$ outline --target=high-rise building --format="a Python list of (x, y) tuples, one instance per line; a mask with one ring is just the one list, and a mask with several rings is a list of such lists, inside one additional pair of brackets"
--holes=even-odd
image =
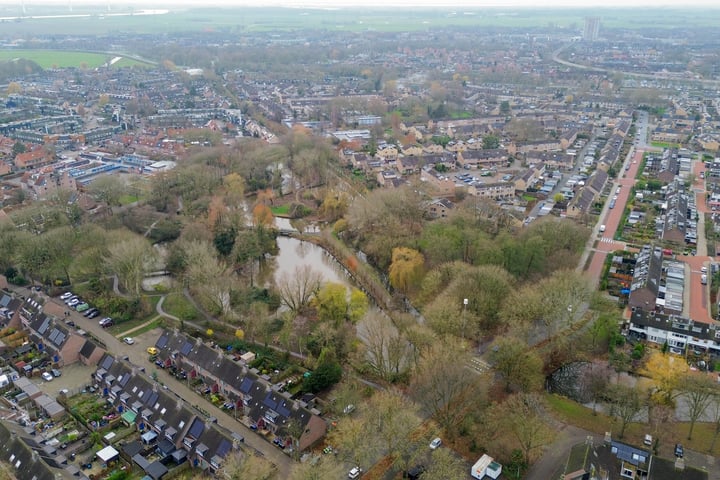
[(593, 42), (597, 41), (599, 37), (600, 19), (599, 17), (586, 17), (583, 35), (583, 40), (587, 42)]

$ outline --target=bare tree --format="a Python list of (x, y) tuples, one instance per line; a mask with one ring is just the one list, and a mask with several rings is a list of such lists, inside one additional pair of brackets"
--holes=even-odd
[(525, 462), (529, 465), (533, 452), (552, 441), (554, 432), (546, 422), (540, 395), (529, 393), (521, 393), (510, 396), (503, 402), (494, 406), (490, 411), (491, 422), (497, 423), (498, 431), (504, 430), (508, 432), (514, 437), (523, 453)]
[(448, 435), (453, 435), (457, 430), (457, 425), (467, 414), (469, 409), (479, 404), (483, 397), (481, 386), (484, 382), (462, 366), (470, 363), (470, 355), (459, 346), (436, 342), (433, 346), (422, 352), (410, 386), (413, 397), (425, 412), (438, 421)]
[(408, 371), (412, 362), (412, 347), (405, 337), (393, 324), (390, 318), (378, 311), (373, 311), (368, 313), (358, 325), (358, 335), (363, 340), (366, 350), (366, 360), (375, 371), (378, 376), (386, 380), (392, 380)]
[(432, 480), (436, 479), (449, 480), (463, 480), (467, 478), (467, 469), (465, 464), (460, 457), (456, 455), (449, 449), (440, 448), (433, 451), (431, 458), (431, 462), (427, 470), (422, 474), (422, 478)]
[(611, 415), (617, 417), (621, 424), (621, 429), (619, 434), (619, 438), (623, 438), (627, 425), (636, 420), (644, 405), (639, 393), (636, 388), (625, 386), (621, 384), (615, 384), (607, 392), (609, 398), (610, 410)]
[(691, 440), (696, 421), (703, 415), (717, 393), (717, 389), (716, 382), (710, 377), (704, 374), (694, 374), (685, 378), (679, 385), (680, 393), (685, 399), (690, 425), (688, 436), (688, 440)]
[(278, 282), (278, 292), (284, 304), (291, 310), (296, 313), (300, 312), (309, 305), (310, 301), (320, 288), (322, 281), (322, 277), (320, 273), (314, 270), (308, 265), (304, 265), (300, 267), (296, 267), (292, 276), (285, 275)]
[(141, 286), (146, 270), (152, 265), (155, 255), (150, 243), (144, 238), (138, 236), (134, 236), (115, 243), (108, 248), (108, 255), (105, 260), (107, 270), (117, 275), (125, 289), (135, 295), (141, 294)]

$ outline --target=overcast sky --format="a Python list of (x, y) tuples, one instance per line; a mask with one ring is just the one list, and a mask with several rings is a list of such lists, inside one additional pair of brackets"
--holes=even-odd
[[(207, 6), (212, 5), (235, 6), (254, 6), (258, 7), (269, 6), (302, 6), (322, 8), (334, 8), (346, 6), (419, 7), (443, 7), (456, 9), (486, 7), (531, 7), (535, 8), (550, 7), (571, 7), (576, 9), (583, 7), (617, 7), (674, 6), (684, 8), (690, 6), (720, 8), (720, 1), (716, 0), (565, 0), (547, 0), (539, 2), (535, 0), (205, 0), (48, 0), (24, 0), (25, 5), (29, 6), (55, 4), (85, 4), (110, 5), (120, 7), (124, 5), (142, 5), (150, 8), (156, 6), (172, 7), (177, 6)], [(17, 5), (23, 3), (22, 0), (0, 0), (0, 5)]]

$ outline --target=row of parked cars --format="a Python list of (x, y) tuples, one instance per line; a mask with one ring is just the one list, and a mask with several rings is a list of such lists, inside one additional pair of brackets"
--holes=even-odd
[[(93, 307), (82, 299), (79, 295), (76, 295), (71, 292), (66, 292), (60, 296), (60, 299), (63, 300), (66, 305), (74, 309), (78, 312), (83, 312), (83, 315), (88, 318), (94, 318), (100, 315), (101, 311), (97, 308)], [(101, 321), (101, 326), (104, 326), (102, 320)]]

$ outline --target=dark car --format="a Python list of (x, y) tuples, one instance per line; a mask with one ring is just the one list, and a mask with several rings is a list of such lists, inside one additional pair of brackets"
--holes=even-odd
[(682, 445), (680, 444), (676, 444), (675, 447), (675, 456), (679, 458), (683, 458), (684, 454), (684, 450)]
[(86, 316), (91, 319), (95, 318), (100, 315), (100, 311), (98, 310), (96, 310), (93, 312)]
[(426, 470), (424, 466), (422, 465), (416, 465), (416, 466), (407, 471), (405, 477), (411, 479), (411, 480), (415, 480), (419, 479)]
[(93, 313), (98, 312), (98, 309), (93, 307), (89, 309), (83, 313), (83, 316), (90, 318), (89, 315), (91, 315)]

